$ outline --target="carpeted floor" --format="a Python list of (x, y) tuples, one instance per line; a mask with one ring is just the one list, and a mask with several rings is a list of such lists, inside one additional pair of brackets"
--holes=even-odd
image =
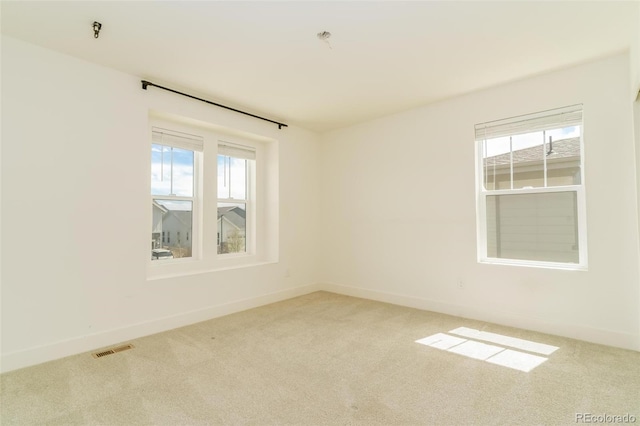
[[(203, 425), (207, 424), (252, 425), (479, 425), (574, 424), (589, 420), (631, 420), (640, 423), (640, 353), (330, 293), (319, 292), (132, 341), (135, 348), (96, 359), (86, 353), (1, 375), (1, 424), (6, 425), (56, 424), (61, 425)], [(527, 372), (415, 342), (438, 333), (448, 334), (459, 326), (558, 347), (544, 362)]]

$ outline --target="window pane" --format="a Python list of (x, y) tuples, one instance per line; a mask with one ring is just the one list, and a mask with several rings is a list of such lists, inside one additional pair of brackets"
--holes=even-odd
[(545, 155), (544, 144), (544, 136), (543, 132), (533, 132), (512, 137), (513, 187), (515, 189), (530, 187), (544, 187), (544, 159)]
[(153, 218), (152, 223), (152, 260), (158, 260), (162, 258), (167, 258), (167, 252), (170, 252), (173, 258), (192, 257), (192, 249), (191, 238), (187, 237), (192, 235), (192, 219), (193, 203), (190, 201), (184, 201), (161, 199), (154, 199), (152, 202)]
[(547, 186), (581, 185), (581, 153), (580, 142), (581, 126), (570, 126), (568, 127), (551, 130), (546, 132), (546, 143), (547, 179)]
[(239, 253), (246, 252), (246, 204), (242, 203), (218, 203), (218, 217), (217, 230), (218, 254), (231, 253)]
[(486, 200), (487, 240), (487, 256), (495, 258), (574, 263), (579, 263), (577, 204), (577, 195), (575, 191), (546, 193), (487, 196)]
[(241, 200), (245, 200), (247, 197), (247, 160), (223, 155), (218, 155), (218, 198), (229, 198)]
[(194, 158), (194, 151), (156, 144), (152, 144), (151, 175), (151, 191), (152, 195), (162, 195), (193, 196)]
[[(483, 179), (484, 187), (488, 190), (511, 189), (513, 180), (513, 189), (575, 185), (581, 184), (580, 164), (581, 166), (580, 137), (581, 126), (576, 125), (567, 127), (516, 135), (511, 137), (503, 137), (485, 140), (482, 144), (483, 154)], [(513, 165), (513, 179), (511, 177), (511, 165)], [(546, 185), (545, 182), (545, 166), (546, 168)]]
[(509, 137), (502, 137), (483, 141), (483, 163), (484, 185), (487, 190), (510, 189), (511, 185), (510, 180), (510, 163), (511, 159), (510, 150), (510, 141)]

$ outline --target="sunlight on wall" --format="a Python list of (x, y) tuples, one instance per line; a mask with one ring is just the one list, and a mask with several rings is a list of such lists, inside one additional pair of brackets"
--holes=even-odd
[[(545, 355), (549, 355), (556, 351), (558, 347), (489, 332), (485, 332), (465, 327), (461, 327), (448, 332), (465, 338), (439, 333), (414, 341), (416, 342), (434, 348), (480, 360), (525, 372), (529, 372), (547, 360), (547, 357), (537, 355), (503, 347), (506, 346), (513, 348)], [(498, 346), (480, 342), (478, 340), (504, 345)]]

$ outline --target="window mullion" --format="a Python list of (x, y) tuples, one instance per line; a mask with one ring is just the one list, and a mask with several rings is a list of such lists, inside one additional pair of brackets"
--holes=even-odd
[(154, 199), (165, 200), (188, 201), (194, 201), (195, 197), (182, 196), (168, 195), (152, 195), (153, 200)]
[(483, 139), (482, 143), (483, 155), (481, 159), (481, 165), (480, 169), (485, 171), (484, 172), (484, 188), (488, 188), (488, 175), (487, 171), (488, 171), (487, 150), (487, 141)]
[(171, 154), (170, 155), (170, 162), (171, 160), (170, 167), (170, 195), (174, 195), (173, 187), (174, 175), (174, 160), (173, 147), (170, 147)]
[(487, 196), (494, 195), (513, 195), (520, 194), (539, 193), (562, 192), (575, 192), (580, 190), (581, 185), (569, 185), (567, 186), (554, 186), (545, 188), (543, 187), (526, 188), (522, 188), (510, 190), (511, 189), (493, 190), (486, 190), (480, 192)]
[(542, 146), (543, 168), (543, 185), (545, 188), (548, 186), (547, 173), (547, 154), (545, 141), (546, 139), (546, 131), (543, 131), (542, 138)]
[[(512, 191), (514, 189), (513, 180), (513, 148), (512, 139), (511, 135), (509, 139), (510, 157), (510, 187)], [(494, 182), (495, 180), (495, 170), (494, 172)], [(494, 184), (494, 188), (495, 190), (495, 186)]]

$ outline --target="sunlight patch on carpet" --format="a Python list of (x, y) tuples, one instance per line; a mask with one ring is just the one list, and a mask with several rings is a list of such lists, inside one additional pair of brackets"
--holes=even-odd
[(449, 331), (449, 333), (478, 340), (494, 343), (514, 348), (545, 355), (549, 355), (557, 350), (558, 347), (527, 340), (516, 338), (495, 333), (481, 331), (465, 327), (461, 327)]
[(504, 350), (504, 348), (473, 341), (469, 340), (457, 346), (450, 349), (449, 352), (451, 352), (466, 356), (472, 358), (481, 360), (485, 360), (494, 355)]
[(468, 340), (453, 336), (442, 333), (438, 333), (431, 336), (415, 341), (418, 343), (439, 349), (443, 349), (445, 350), (462, 343)]
[(494, 356), (486, 360), (486, 361), (494, 364), (516, 369), (521, 371), (528, 372), (535, 368), (547, 360), (548, 358), (536, 355), (529, 354), (517, 351), (507, 349)]
[[(414, 341), (417, 343), (456, 354), (525, 372), (529, 372), (540, 365), (549, 358), (532, 354), (526, 352), (533, 352), (538, 354), (549, 355), (556, 351), (558, 347), (494, 333), (485, 332), (464, 327), (460, 327), (448, 332), (457, 336), (444, 333), (439, 333)], [(494, 343), (502, 346), (484, 343), (477, 340)]]

